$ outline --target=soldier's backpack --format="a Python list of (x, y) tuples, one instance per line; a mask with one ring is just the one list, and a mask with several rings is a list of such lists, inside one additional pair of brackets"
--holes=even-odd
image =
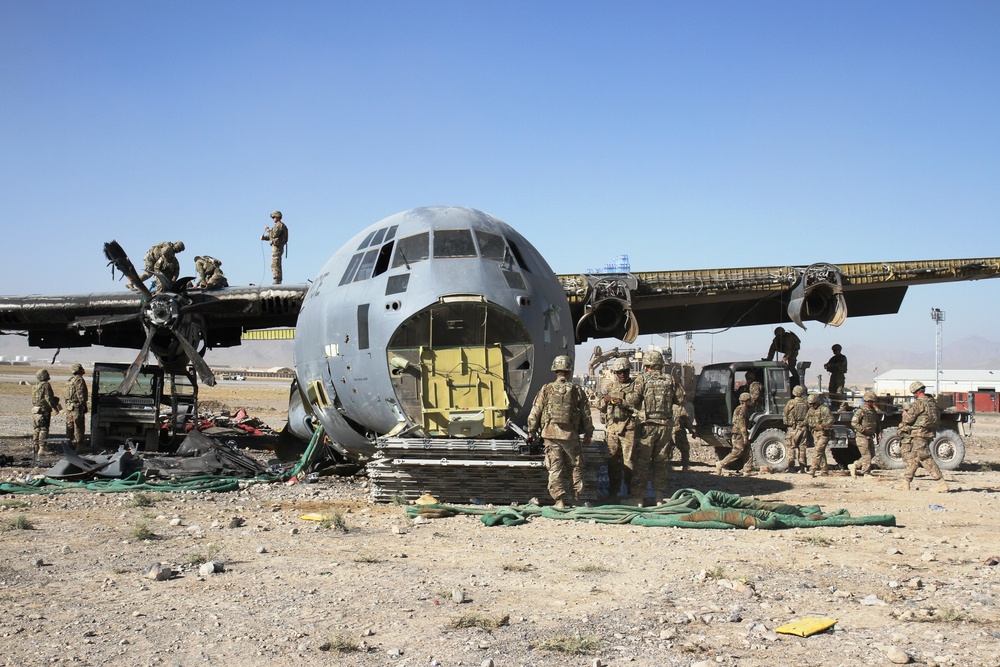
[(554, 423), (564, 426), (573, 427), (579, 423), (581, 417), (576, 392), (580, 390), (573, 382), (556, 382), (549, 385), (546, 405), (543, 414), (544, 424)]
[(672, 406), (675, 389), (673, 380), (670, 376), (662, 375), (646, 375), (644, 379), (643, 408), (646, 419), (661, 420), (669, 421), (673, 416)]
[(915, 420), (913, 426), (930, 430), (936, 430), (940, 424), (940, 410), (936, 400), (926, 396), (921, 399), (917, 399), (923, 404), (923, 412), (918, 415)]

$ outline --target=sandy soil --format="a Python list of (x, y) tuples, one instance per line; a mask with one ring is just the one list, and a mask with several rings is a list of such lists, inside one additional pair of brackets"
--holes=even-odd
[[(988, 559), (1000, 556), (997, 523), (1000, 495), (1000, 419), (980, 414), (961, 470), (946, 474), (956, 491), (935, 495), (921, 476), (910, 493), (893, 489), (896, 472), (858, 480), (842, 474), (817, 479), (791, 474), (721, 479), (711, 473), (715, 454), (706, 447), (694, 450), (698, 465), (673, 477), (675, 488), (721, 489), (764, 499), (848, 509), (853, 516), (894, 514), (897, 527), (816, 528), (775, 531), (663, 529), (539, 519), (518, 527), (487, 527), (471, 516), (457, 516), (415, 525), (398, 506), (370, 505), (363, 477), (290, 485), (253, 485), (234, 493), (73, 493), (40, 496), (0, 495), (0, 634), (4, 664), (242, 665), (256, 660), (275, 665), (685, 665), (882, 665), (905, 659), (923, 665), (995, 665), (1000, 629), (1000, 567)], [(27, 387), (0, 379), (0, 453), (16, 454), (28, 450)], [(222, 385), (220, 400), (280, 427), (286, 391), (247, 382)], [(834, 630), (804, 638), (774, 632), (783, 623), (814, 616), (836, 619)], [(142, 574), (155, 561), (178, 570), (170, 580), (153, 581)], [(0, 468), (0, 481), (17, 481), (39, 468)], [(200, 560), (224, 562), (225, 572), (200, 575)], [(334, 518), (326, 524), (300, 519), (307, 512)]]

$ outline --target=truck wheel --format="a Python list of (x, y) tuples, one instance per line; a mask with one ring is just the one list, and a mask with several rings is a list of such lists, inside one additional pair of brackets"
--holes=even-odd
[(949, 429), (943, 429), (938, 431), (936, 438), (930, 443), (929, 447), (932, 455), (941, 470), (946, 470), (950, 471), (958, 469), (964, 459), (965, 453), (964, 441), (958, 433)]
[(779, 473), (787, 470), (789, 464), (785, 439), (785, 432), (776, 428), (763, 430), (752, 442), (751, 445), (754, 461), (759, 468), (768, 467)]
[(860, 459), (861, 457), (859, 448), (855, 445), (849, 445), (845, 448), (836, 448), (830, 450), (835, 461), (842, 466), (846, 466)]
[(900, 469), (904, 468), (904, 463), (901, 450), (901, 442), (897, 428), (891, 427), (882, 431), (876, 447), (876, 452), (880, 467), (887, 470)]

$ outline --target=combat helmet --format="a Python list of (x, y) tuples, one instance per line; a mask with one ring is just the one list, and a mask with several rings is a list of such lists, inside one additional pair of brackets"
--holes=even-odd
[(774, 329), (774, 334), (777, 335), (775, 336), (784, 334), (785, 332), (784, 328), (779, 326)]
[(877, 396), (874, 392), (869, 390), (864, 392), (863, 397), (864, 401), (869, 402), (873, 402), (877, 400)]
[(630, 364), (628, 360), (623, 357), (619, 357), (612, 362), (610, 370), (615, 373), (626, 371), (630, 371)]
[(84, 373), (84, 369), (80, 363), (74, 363), (71, 367), (71, 374), (75, 375)]
[(805, 395), (806, 391), (804, 387), (800, 385), (796, 385), (792, 390), (793, 397), (800, 397)]
[(171, 246), (174, 252), (177, 253), (181, 252), (185, 250), (185, 245), (182, 241), (172, 242)]
[(840, 353), (842, 350), (842, 346), (839, 344), (834, 344), (831, 349), (835, 353)]
[(561, 371), (568, 372), (572, 371), (572, 361), (568, 355), (559, 355), (554, 358), (551, 368), (552, 371)]
[(282, 214), (280, 210), (274, 210), (269, 216), (273, 219), (281, 220), (282, 218)]
[(744, 392), (739, 395), (739, 399), (741, 403), (745, 402), (749, 402), (751, 399), (750, 393)]
[(36, 379), (39, 381), (47, 381), (50, 379), (50, 375), (46, 369), (41, 369), (36, 372)]
[(820, 403), (820, 398), (818, 394), (810, 394), (807, 399), (807, 403), (811, 405), (815, 405)]
[(661, 352), (657, 350), (651, 350), (644, 355), (643, 360), (643, 365), (649, 367), (663, 366), (663, 356)]
[(922, 391), (926, 389), (925, 384), (919, 381), (915, 381), (910, 384), (909, 389), (910, 393), (914, 394), (918, 392), (918, 391)]

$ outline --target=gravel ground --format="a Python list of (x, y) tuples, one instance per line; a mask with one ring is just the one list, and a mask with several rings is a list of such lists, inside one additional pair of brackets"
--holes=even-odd
[[(324, 479), (314, 484), (251, 486), (234, 493), (119, 494), (87, 492), (40, 496), (0, 496), (0, 595), (6, 609), (0, 620), (4, 664), (243, 665), (257, 660), (273, 665), (656, 665), (763, 667), (773, 665), (884, 665), (905, 660), (922, 665), (995, 666), (1000, 629), (1000, 566), (987, 564), (1000, 553), (996, 532), (1000, 481), (1000, 421), (981, 415), (963, 469), (946, 475), (960, 491), (930, 494), (930, 481), (919, 477), (912, 492), (894, 490), (895, 472), (859, 480), (842, 475), (814, 479), (790, 474), (721, 479), (712, 474), (714, 452), (696, 448), (697, 466), (674, 477), (676, 487), (717, 488), (758, 498), (847, 509), (854, 515), (895, 514), (898, 526), (798, 529), (772, 532), (648, 528), (538, 519), (519, 527), (486, 527), (474, 517), (460, 516), (414, 523), (399, 506), (369, 504), (365, 478)], [(27, 451), (24, 387), (0, 382), (0, 454)], [(813, 615), (837, 620), (832, 630), (804, 638), (774, 632), (782, 624)], [(143, 575), (156, 562), (176, 570), (171, 578), (158, 582)], [(3, 468), (0, 481), (20, 480), (39, 469)], [(226, 571), (201, 575), (200, 562), (220, 560)], [(310, 512), (334, 518), (325, 525), (300, 518)], [(254, 402), (252, 383), (246, 383), (246, 405)]]

